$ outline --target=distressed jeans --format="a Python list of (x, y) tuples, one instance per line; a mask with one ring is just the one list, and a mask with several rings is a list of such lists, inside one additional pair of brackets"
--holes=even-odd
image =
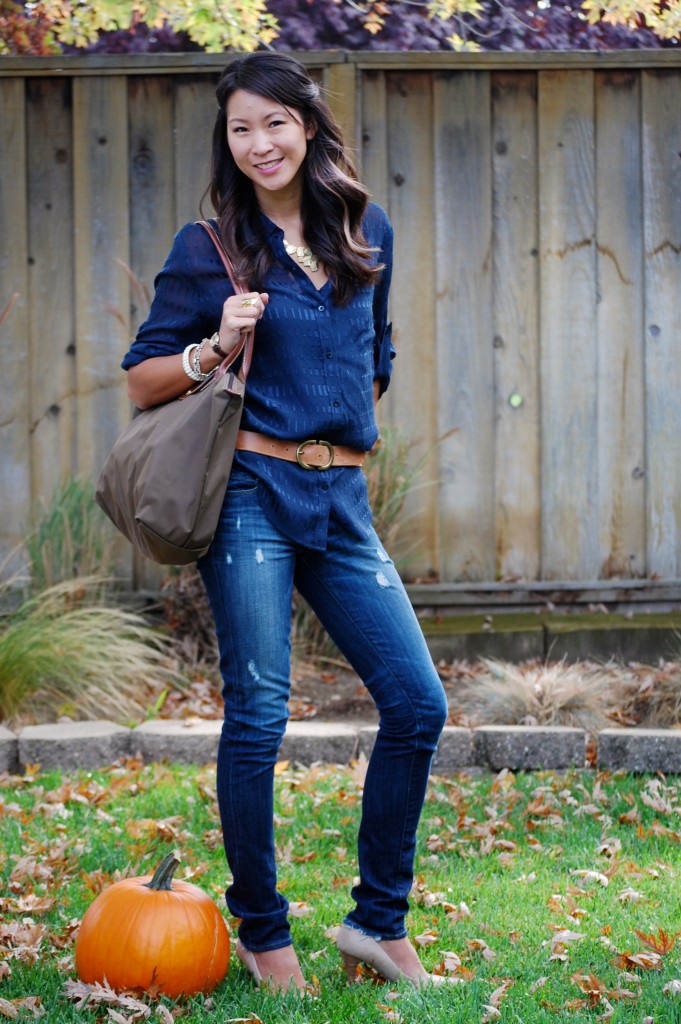
[(379, 729), (366, 774), (358, 846), (360, 882), (351, 890), (355, 906), (344, 922), (376, 938), (395, 939), (406, 935), (404, 923), (413, 876), (416, 832), (425, 796), (431, 761), (447, 715), (446, 697), (405, 590), (394, 566), (373, 529), (362, 542), (331, 521), (326, 551), (318, 552), (292, 541), (273, 526), (261, 509), (253, 479), (237, 470), (231, 478), (215, 540), (199, 566), (214, 616), (219, 645), (225, 712), (218, 754), (217, 790), (226, 854), (233, 880), (225, 895), (230, 912), (241, 920), (238, 933), (246, 948), (259, 952), (279, 948), (291, 943), (286, 898), (277, 891), (273, 813), (274, 768), (286, 724), (290, 679), (290, 629), (293, 586), (308, 601), (327, 631), (367, 687), (379, 711)]

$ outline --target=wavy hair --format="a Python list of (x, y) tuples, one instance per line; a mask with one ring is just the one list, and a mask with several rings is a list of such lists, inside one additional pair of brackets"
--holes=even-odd
[(235, 264), (237, 276), (253, 288), (260, 288), (275, 257), (265, 238), (253, 183), (237, 167), (227, 142), (227, 103), (234, 91), (243, 90), (278, 102), (298, 116), (306, 129), (313, 127), (316, 134), (307, 142), (307, 153), (302, 165), (303, 174), (301, 219), (304, 238), (314, 253), (324, 264), (333, 283), (335, 300), (341, 305), (348, 304), (356, 288), (375, 283), (383, 268), (372, 260), (373, 251), (362, 234), (361, 221), (369, 199), (368, 190), (358, 180), (354, 165), (345, 149), (341, 130), (315, 83), (303, 65), (284, 53), (258, 51), (239, 58), (225, 68), (217, 85), (218, 112), (213, 133), (211, 181), (207, 190), (215, 210), (222, 239)]

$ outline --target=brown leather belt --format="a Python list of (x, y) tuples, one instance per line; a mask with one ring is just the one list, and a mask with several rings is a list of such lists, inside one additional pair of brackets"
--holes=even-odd
[(348, 467), (360, 467), (364, 462), (368, 453), (345, 446), (335, 445), (323, 440), (307, 440), (300, 442), (279, 440), (253, 431), (239, 430), (237, 437), (236, 449), (249, 451), (297, 463), (303, 468), (313, 470), (326, 470), (333, 466)]

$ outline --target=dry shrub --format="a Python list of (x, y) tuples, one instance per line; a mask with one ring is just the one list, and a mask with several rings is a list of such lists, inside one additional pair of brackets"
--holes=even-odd
[(61, 714), (78, 719), (112, 718), (117, 721), (138, 720), (145, 717), (146, 701), (153, 699), (161, 687), (181, 686), (184, 682), (168, 639), (136, 613), (102, 603), (103, 581), (96, 577), (75, 579), (55, 585), (25, 600), (0, 622), (0, 719), (11, 720), (17, 716), (34, 721), (52, 721)]
[(179, 654), (186, 664), (217, 678), (219, 657), (213, 619), (206, 591), (199, 572), (195, 564), (173, 569), (161, 584), (164, 614)]
[(480, 667), (463, 684), (457, 695), (457, 705), (473, 725), (489, 724), (558, 726), (580, 727), (592, 733), (612, 725), (611, 712), (621, 703), (622, 685), (622, 672), (614, 665), (599, 666), (533, 661), (515, 664), (489, 659), (480, 659)]
[(656, 666), (631, 663), (623, 680), (621, 704), (613, 714), (615, 723), (624, 726), (637, 726), (645, 728), (678, 728), (681, 724), (681, 661), (662, 661)]
[(36, 593), (58, 583), (80, 577), (99, 577), (107, 586), (111, 583), (107, 578), (112, 569), (115, 532), (112, 525), (94, 500), (94, 487), (90, 482), (77, 477), (67, 476), (55, 486), (48, 502), (40, 502), (33, 513), (31, 525), (24, 541), (32, 587)]

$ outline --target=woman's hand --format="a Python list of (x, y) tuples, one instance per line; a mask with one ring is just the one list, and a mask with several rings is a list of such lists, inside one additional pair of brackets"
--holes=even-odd
[(249, 292), (231, 296), (224, 302), (220, 330), (220, 346), (227, 352), (235, 347), (239, 336), (251, 330), (262, 316), (270, 296), (266, 293)]
[[(128, 369), (128, 395), (137, 407), (143, 409), (163, 403), (181, 394), (195, 383), (184, 373), (182, 355), (154, 357)], [(268, 293), (249, 292), (245, 294), (231, 296), (224, 302), (219, 334), (219, 346), (228, 358), (238, 346), (242, 334), (250, 330), (262, 316), (269, 299)], [(208, 373), (220, 364), (224, 357), (205, 344), (200, 355), (201, 372)]]

